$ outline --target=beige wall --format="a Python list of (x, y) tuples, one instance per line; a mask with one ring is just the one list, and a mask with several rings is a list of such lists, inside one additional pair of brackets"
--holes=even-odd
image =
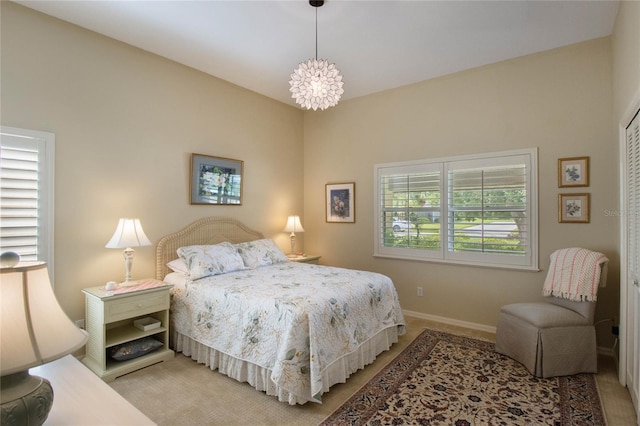
[(620, 122), (633, 107), (638, 108), (640, 100), (640, 28), (640, 1), (622, 1), (619, 6), (613, 38), (613, 125), (617, 133)]
[[(596, 40), (499, 63), (342, 103), (325, 113), (305, 113), (305, 209), (306, 251), (323, 255), (323, 263), (377, 271), (387, 274), (394, 280), (404, 309), (421, 313), (492, 327), (496, 324), (500, 306), (509, 303), (539, 299), (551, 252), (561, 247), (582, 246), (605, 252), (611, 260), (608, 286), (600, 292), (598, 311), (599, 318), (617, 316), (619, 283), (618, 218), (605, 214), (618, 208), (618, 156), (611, 126), (612, 101), (611, 38)], [(373, 166), (377, 163), (515, 149), (531, 147), (539, 148), (540, 272), (523, 272), (386, 259), (373, 257)], [(324, 186), (330, 182), (356, 182), (356, 224), (326, 224), (324, 216)], [(591, 184), (588, 188), (558, 189), (557, 184), (557, 158), (589, 155), (591, 159)], [(557, 196), (566, 192), (590, 192), (592, 198), (590, 224), (558, 224)], [(416, 286), (424, 287), (424, 297), (416, 297)]]
[[(63, 308), (72, 319), (84, 318), (82, 288), (125, 278), (121, 250), (104, 248), (115, 229), (119, 217), (139, 217), (148, 236), (154, 244), (166, 233), (178, 230), (196, 218), (214, 215), (233, 216), (276, 240), (283, 249), (288, 249), (289, 239), (281, 230), (289, 213), (302, 213), (302, 113), (298, 110), (189, 68), (6, 1), (1, 1), (1, 32), (2, 52), (1, 99), (2, 125), (52, 132), (56, 137), (55, 186), (55, 290)], [(192, 152), (244, 160), (244, 202), (242, 206), (191, 206), (188, 199), (190, 156)], [(140, 247), (136, 252), (133, 270), (134, 278), (154, 276), (154, 247)]]

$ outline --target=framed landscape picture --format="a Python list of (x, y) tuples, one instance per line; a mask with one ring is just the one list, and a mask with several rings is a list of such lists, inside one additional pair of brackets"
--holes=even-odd
[(225, 158), (203, 155), (194, 153), (191, 157), (191, 204), (242, 205), (242, 187), (243, 161)]
[(326, 208), (326, 222), (333, 223), (355, 223), (355, 183), (336, 183), (334, 184), (326, 184), (326, 192), (325, 196)]
[(571, 158), (562, 158), (558, 160), (558, 187), (580, 187), (589, 186), (589, 157), (575, 157)]
[(559, 216), (559, 222), (564, 223), (589, 223), (590, 219), (590, 193), (582, 193), (580, 194), (559, 194), (558, 204), (559, 204), (558, 212)]

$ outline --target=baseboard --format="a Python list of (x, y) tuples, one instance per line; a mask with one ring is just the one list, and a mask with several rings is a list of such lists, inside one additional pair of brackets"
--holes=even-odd
[[(408, 310), (403, 310), (404, 315), (451, 325), (472, 329), (495, 334), (496, 332), (496, 327), (489, 326), (482, 324), (458, 320), (455, 319), (417, 312)], [(597, 348), (597, 353), (606, 356), (613, 357), (616, 362), (616, 368), (618, 360), (616, 351), (610, 348), (599, 346)]]
[(418, 318), (442, 323), (481, 331), (496, 334), (496, 327), (487, 326), (487, 325), (470, 322), (444, 317), (416, 312), (415, 311), (403, 310), (404, 315)]

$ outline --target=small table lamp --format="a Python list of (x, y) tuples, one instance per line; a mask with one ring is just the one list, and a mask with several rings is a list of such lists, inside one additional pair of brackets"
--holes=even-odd
[(12, 267), (0, 268), (1, 279), (0, 290), (1, 322), (0, 381), (1, 423), (20, 425), (41, 425), (46, 420), (53, 403), (53, 390), (48, 380), (38, 376), (30, 376), (28, 369), (58, 359), (83, 347), (88, 339), (88, 334), (75, 326), (63, 311), (57, 301), (50, 283), (46, 263), (42, 262), (21, 262)]
[(290, 232), (291, 246), (291, 252), (287, 257), (298, 257), (294, 251), (295, 243), (295, 232), (305, 232), (301, 224), (299, 216), (289, 216), (286, 224), (282, 232)]
[(131, 281), (131, 273), (134, 251), (132, 247), (147, 246), (152, 244), (145, 234), (143, 230), (139, 219), (120, 218), (117, 228), (112, 237), (106, 245), (105, 248), (124, 248), (123, 253), (125, 261), (126, 274), (125, 279), (124, 286)]

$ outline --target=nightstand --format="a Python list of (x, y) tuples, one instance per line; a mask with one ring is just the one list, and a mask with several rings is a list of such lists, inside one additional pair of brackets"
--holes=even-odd
[(303, 263), (318, 264), (319, 264), (319, 260), (322, 256), (318, 256), (304, 254), (297, 257), (291, 257), (289, 258), (291, 261)]
[[(104, 286), (88, 288), (82, 290), (85, 295), (86, 319), (86, 329), (89, 334), (89, 339), (86, 345), (86, 355), (81, 361), (106, 382), (112, 381), (117, 377), (139, 369), (174, 357), (174, 352), (169, 349), (169, 312), (170, 296), (169, 291), (172, 285), (154, 279), (145, 279), (126, 287), (120, 287), (113, 291), (106, 291)], [(107, 348), (136, 340), (150, 335), (155, 339), (163, 343), (163, 346), (150, 353), (125, 361), (115, 361), (107, 355)], [(152, 316), (161, 323), (159, 327), (145, 331), (134, 326), (134, 320)]]

